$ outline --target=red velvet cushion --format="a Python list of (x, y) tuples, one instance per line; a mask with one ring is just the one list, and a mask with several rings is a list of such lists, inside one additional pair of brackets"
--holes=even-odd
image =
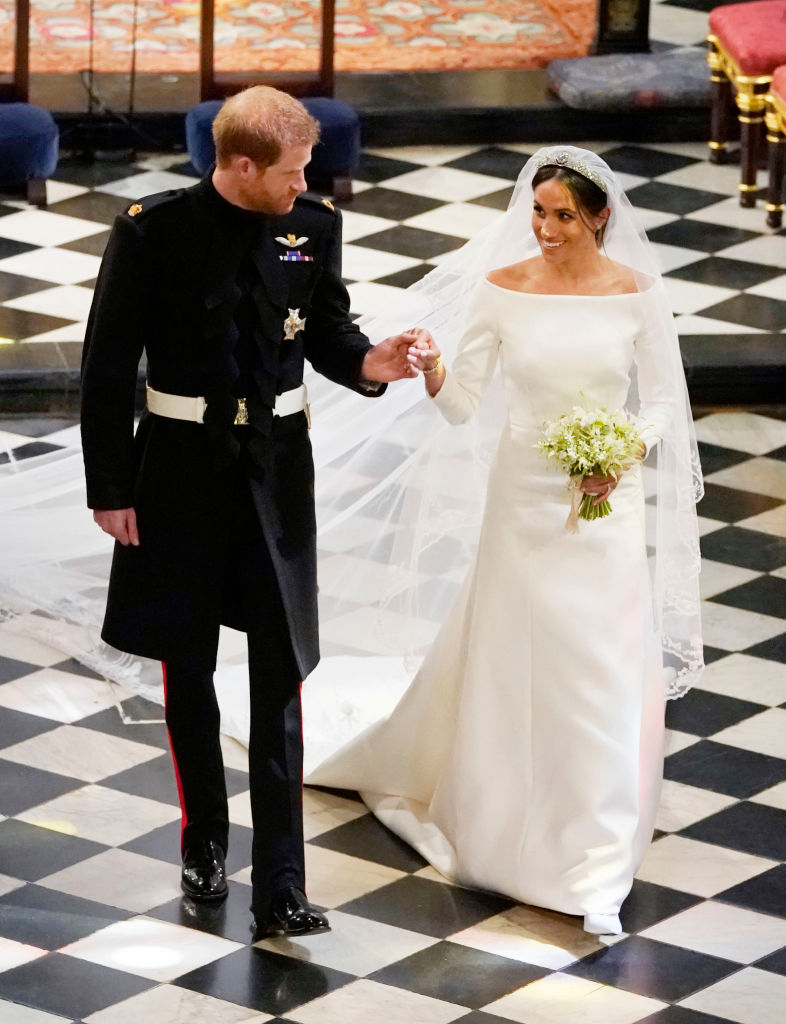
[(786, 65), (782, 65), (774, 71), (770, 88), (772, 92), (778, 95), (782, 102), (786, 103)]
[(759, 2), (740, 3), (713, 9), (709, 17), (710, 31), (717, 36), (724, 48), (735, 61), (741, 73), (747, 75), (770, 75), (777, 66), (786, 63), (786, 0), (759, 0)]

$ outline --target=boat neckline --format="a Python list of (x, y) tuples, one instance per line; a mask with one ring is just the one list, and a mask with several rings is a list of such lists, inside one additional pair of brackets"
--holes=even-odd
[(648, 293), (654, 286), (654, 281), (647, 289), (628, 292), (609, 293), (605, 294), (599, 293), (595, 294), (587, 293), (553, 293), (531, 292), (507, 288), (490, 281), (488, 277), (484, 275), (483, 279), (490, 287), (509, 294), (541, 297), (570, 299), (575, 298), (602, 298), (606, 299), (617, 298), (628, 298), (632, 296), (637, 296)]

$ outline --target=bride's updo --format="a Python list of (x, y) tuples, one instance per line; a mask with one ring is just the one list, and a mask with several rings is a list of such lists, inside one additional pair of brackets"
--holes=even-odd
[(603, 242), (607, 222), (604, 222), (596, 231), (589, 221), (589, 217), (597, 217), (608, 205), (607, 195), (598, 185), (580, 173), (568, 167), (549, 164), (545, 164), (536, 171), (532, 180), (533, 191), (540, 184), (549, 180), (555, 180), (564, 186), (573, 198), (582, 221), (588, 227), (594, 231), (596, 244), (599, 249)]

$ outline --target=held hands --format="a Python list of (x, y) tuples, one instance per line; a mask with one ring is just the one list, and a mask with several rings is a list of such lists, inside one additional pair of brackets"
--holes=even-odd
[(416, 372), (422, 372), (428, 393), (433, 397), (440, 390), (445, 376), (445, 369), (438, 346), (429, 332), (421, 328), (417, 328), (409, 332), (416, 336), (416, 340), (409, 349), (407, 358)]
[(370, 349), (365, 356), (361, 370), (361, 377), (370, 381), (389, 382), (417, 376), (417, 370), (412, 367), (408, 358), (408, 352), (416, 339), (416, 332), (408, 331), (385, 339)]
[(94, 521), (102, 530), (124, 546), (140, 546), (135, 510), (131, 508), (112, 510), (94, 510), (93, 515)]

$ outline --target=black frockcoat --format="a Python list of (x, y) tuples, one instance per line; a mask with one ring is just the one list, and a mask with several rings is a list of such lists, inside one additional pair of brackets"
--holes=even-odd
[[(115, 221), (96, 287), (83, 356), (82, 427), (89, 507), (96, 509), (136, 508), (141, 546), (115, 546), (103, 638), (118, 649), (159, 660), (205, 655), (214, 644), (218, 621), (245, 631), (251, 615), (264, 615), (264, 604), (247, 600), (248, 587), (230, 585), (235, 568), (254, 587), (255, 566), (231, 566), (233, 491), (239, 458), (251, 481), (251, 489), (287, 617), (293, 649), (302, 679), (318, 662), (315, 525), (312, 456), (305, 413), (273, 418), (274, 396), (301, 385), (305, 357), (320, 374), (362, 393), (359, 370), (370, 344), (348, 317), (348, 296), (340, 278), (341, 216), (317, 197), (301, 196), (287, 216), (267, 217), (237, 208), (218, 195), (208, 177), (197, 185), (141, 200)], [(231, 426), (236, 409), (238, 276), (244, 260), (252, 269), (255, 318), (249, 427)], [(149, 385), (161, 392), (208, 398), (204, 425), (144, 413), (133, 435), (135, 383), (143, 348), (147, 357)], [(292, 340), (284, 340), (284, 321), (294, 309), (307, 323)], [(281, 259), (288, 251), (302, 258)]]

